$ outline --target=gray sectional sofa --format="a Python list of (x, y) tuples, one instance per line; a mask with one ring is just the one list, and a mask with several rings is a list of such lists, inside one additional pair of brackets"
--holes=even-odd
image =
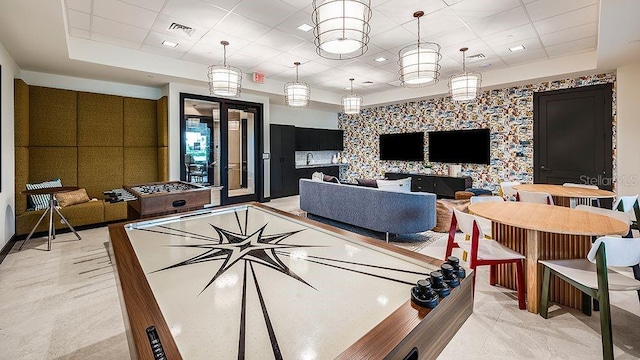
[(432, 229), (436, 224), (436, 194), (417, 192), (406, 193), (386, 191), (375, 188), (300, 179), (299, 185), (300, 193), (300, 208), (310, 214), (372, 230), (386, 233), (388, 242), (389, 233), (400, 234), (423, 232)]

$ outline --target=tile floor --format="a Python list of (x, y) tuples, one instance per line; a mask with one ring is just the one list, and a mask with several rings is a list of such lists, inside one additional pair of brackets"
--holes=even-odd
[[(0, 266), (0, 359), (128, 359), (129, 355), (115, 281), (105, 246), (109, 236), (106, 227), (81, 231), (82, 241), (76, 241), (72, 234), (61, 234), (54, 240), (51, 252), (46, 252), (46, 238), (35, 238), (19, 253), (15, 247)], [(550, 319), (546, 320), (537, 315), (518, 310), (515, 292), (498, 287), (488, 286), (488, 269), (479, 269), (474, 312), (441, 354), (440, 359), (601, 359), (598, 312), (589, 318), (578, 311), (552, 306)], [(640, 304), (636, 292), (612, 293), (613, 328), (616, 359), (640, 359)], [(269, 205), (290, 212), (299, 212), (298, 197), (273, 200)], [(443, 237), (420, 252), (441, 259), (446, 249)]]

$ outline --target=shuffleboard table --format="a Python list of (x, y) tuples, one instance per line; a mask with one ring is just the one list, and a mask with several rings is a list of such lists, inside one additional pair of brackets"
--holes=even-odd
[(443, 262), (417, 253), (254, 203), (215, 208), (132, 222), (109, 225), (110, 251), (119, 291), (131, 355), (135, 359), (429, 359), (438, 355), (473, 311), (472, 271), (433, 310), (417, 306), (411, 301), (410, 291), (418, 280), (427, 278)]

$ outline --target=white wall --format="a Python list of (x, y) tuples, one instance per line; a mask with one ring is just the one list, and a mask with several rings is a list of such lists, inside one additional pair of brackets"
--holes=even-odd
[(292, 125), (299, 127), (331, 129), (338, 129), (338, 114), (335, 112), (322, 111), (305, 108), (291, 108), (284, 106), (272, 104), (270, 110), (271, 124)]
[(633, 195), (640, 194), (640, 140), (640, 63), (622, 67), (617, 69), (617, 164), (617, 169), (618, 177), (617, 192), (621, 195)]
[(11, 238), (15, 233), (15, 179), (14, 133), (14, 78), (19, 76), (20, 70), (12, 58), (0, 42), (0, 64), (2, 67), (1, 71), (0, 96), (0, 127), (1, 125), (0, 134), (1, 167), (0, 216), (4, 221), (0, 221), (0, 248), (2, 248)]

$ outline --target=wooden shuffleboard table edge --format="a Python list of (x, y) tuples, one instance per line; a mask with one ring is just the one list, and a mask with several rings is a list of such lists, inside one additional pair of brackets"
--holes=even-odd
[[(289, 213), (255, 202), (249, 202), (181, 213), (126, 221), (109, 225), (110, 247), (113, 254), (112, 260), (132, 359), (153, 359), (145, 329), (150, 326), (156, 327), (168, 359), (182, 359), (180, 353), (125, 231), (125, 226), (132, 223), (152, 221), (173, 217), (181, 217), (242, 206), (250, 206), (272, 212), (334, 233), (370, 245), (437, 267), (444, 261), (437, 259), (341, 229), (310, 219)], [(473, 292), (472, 283), (474, 272), (467, 269), (467, 276), (458, 288), (453, 289), (450, 295), (440, 301), (439, 305), (433, 309), (422, 308), (412, 303), (407, 292), (408, 300), (388, 317), (339, 355), (336, 359), (403, 359), (415, 346), (419, 352), (419, 359), (432, 359), (437, 357), (473, 311)]]

